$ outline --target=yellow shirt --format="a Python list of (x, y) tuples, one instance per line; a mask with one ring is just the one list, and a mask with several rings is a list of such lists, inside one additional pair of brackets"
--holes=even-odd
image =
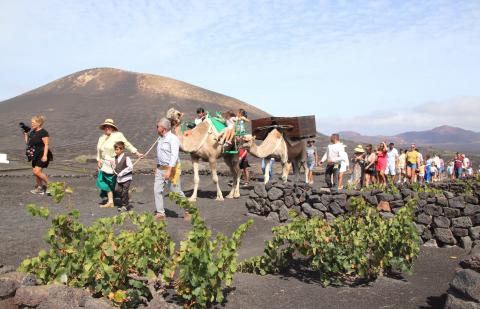
[(414, 150), (415, 151), (409, 151), (406, 153), (406, 157), (407, 161), (408, 162), (412, 164), (417, 164), (418, 160), (418, 155), (419, 155), (418, 151)]
[(113, 132), (109, 135), (104, 134), (99, 138), (97, 146), (97, 161), (102, 160), (102, 165), (101, 170), (109, 174), (114, 174), (113, 169), (111, 165), (110, 165), (108, 161), (113, 159), (115, 156), (114, 144), (119, 141), (123, 141), (125, 143), (125, 147), (132, 153), (136, 153), (137, 149), (128, 141), (122, 133), (117, 131), (118, 132)]

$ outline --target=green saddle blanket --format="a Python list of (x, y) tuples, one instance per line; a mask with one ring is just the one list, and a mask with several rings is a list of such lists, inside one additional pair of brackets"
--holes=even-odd
[(222, 117), (220, 116), (218, 112), (216, 117), (212, 117), (208, 112), (207, 115), (207, 120), (208, 118), (218, 133), (222, 132), (226, 127), (226, 125), (223, 121)]

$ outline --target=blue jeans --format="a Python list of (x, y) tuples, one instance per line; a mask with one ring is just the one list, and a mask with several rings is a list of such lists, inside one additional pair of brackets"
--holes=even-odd
[(455, 168), (455, 177), (458, 179), (460, 179), (462, 176), (463, 169), (461, 168)]
[(185, 197), (185, 196), (181, 188), (180, 177), (178, 183), (174, 185), (169, 181), (164, 179), (165, 170), (156, 169), (154, 187), (154, 195), (156, 212), (162, 215), (165, 215), (165, 210), (163, 204), (164, 204), (163, 199), (163, 192), (166, 184), (170, 191), (180, 194), (180, 196)]
[[(273, 158), (272, 158), (270, 162), (269, 178), (272, 179), (273, 171), (273, 165), (275, 161)], [(261, 164), (262, 174), (265, 174), (266, 163), (264, 158), (263, 160), (262, 158), (262, 160)]]

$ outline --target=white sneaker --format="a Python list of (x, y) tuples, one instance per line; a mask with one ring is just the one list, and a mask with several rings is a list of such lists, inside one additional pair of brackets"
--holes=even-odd
[(45, 193), (45, 191), (41, 188), (43, 187), (37, 187), (29, 192), (33, 193), (31, 194), (35, 194), (44, 195)]

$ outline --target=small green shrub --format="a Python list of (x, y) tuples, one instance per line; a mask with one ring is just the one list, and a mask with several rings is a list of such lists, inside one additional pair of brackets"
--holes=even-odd
[(65, 195), (66, 194), (70, 194), (74, 193), (72, 188), (67, 186), (64, 182), (49, 182), (47, 191), (52, 197), (55, 203), (59, 203), (64, 199)]
[(371, 191), (375, 189), (378, 189), (384, 191), (385, 193), (394, 194), (400, 193), (399, 189), (397, 187), (393, 182), (394, 181), (389, 181), (388, 184), (378, 184), (380, 183), (371, 184), (367, 186), (361, 188), (361, 192), (366, 192)]
[(411, 184), (411, 187), (413, 191), (418, 193), (423, 192), (428, 193), (441, 194), (443, 193), (441, 189), (434, 188), (430, 186), (427, 184), (421, 184), (417, 182)]
[(376, 209), (367, 205), (362, 198), (353, 198), (352, 203), (352, 211), (345, 216), (337, 218), (331, 224), (324, 220), (319, 218), (306, 219), (302, 217), (297, 217), (288, 225), (273, 227), (273, 239), (265, 243), (264, 255), (245, 260), (240, 266), (241, 271), (260, 274), (277, 273), (289, 267), (295, 260), (299, 260), (312, 270), (317, 271), (320, 280), (324, 285), (340, 282), (349, 282), (359, 279), (372, 280), (385, 270), (394, 269), (406, 272), (410, 271), (414, 260), (419, 255), (419, 239), (412, 220), (414, 206), (417, 202), (412, 199), (392, 219), (386, 220), (382, 218)]
[[(185, 240), (181, 242), (179, 251), (175, 253), (175, 244), (165, 230), (165, 222), (156, 220), (152, 214), (123, 213), (114, 217), (97, 219), (89, 228), (78, 222), (80, 214), (78, 210), (73, 210), (66, 214), (58, 215), (51, 220), (51, 225), (44, 239), (50, 246), (49, 251), (41, 250), (37, 257), (23, 260), (18, 271), (35, 274), (42, 284), (60, 283), (79, 288), (88, 288), (94, 295), (107, 297), (122, 308), (134, 308), (149, 301), (154, 293), (151, 283), (162, 283), (172, 284), (176, 291), (186, 302), (187, 307), (206, 307), (210, 302), (223, 302), (223, 287), (231, 285), (232, 278), (237, 269), (237, 256), (241, 238), (253, 221), (240, 225), (229, 239), (220, 233), (212, 240), (212, 230), (207, 228), (197, 209), (187, 199), (171, 193), (171, 198), (192, 215), (192, 229)], [(51, 183), (49, 188), (55, 201), (60, 202), (66, 194), (73, 191), (63, 183)], [(27, 204), (27, 211), (34, 216), (48, 220), (50, 216), (48, 208)], [(178, 270), (178, 278), (174, 279), (174, 275)]]
[[(186, 211), (191, 214), (192, 229), (185, 240), (181, 242), (179, 251), (175, 253), (169, 264), (165, 269), (163, 279), (167, 282), (171, 282), (175, 289), (176, 293), (186, 301), (186, 307), (198, 307), (205, 308), (209, 303), (222, 302), (224, 298), (223, 291), (224, 286), (231, 286), (232, 278), (237, 269), (237, 252), (240, 245), (240, 240), (242, 236), (253, 222), (252, 220), (248, 220), (245, 224), (240, 225), (230, 238), (228, 238), (219, 232), (214, 238), (210, 229), (208, 229), (204, 221), (200, 216), (197, 209), (192, 203), (176, 194), (171, 193), (170, 198)], [(174, 275), (178, 270), (178, 277), (174, 279)]]
[[(49, 251), (41, 250), (37, 257), (24, 260), (19, 267), (19, 271), (35, 274), (42, 284), (61, 283), (74, 287), (90, 289), (93, 294), (107, 297), (122, 307), (127, 308), (135, 307), (152, 297), (146, 282), (131, 279), (131, 275), (155, 278), (170, 259), (174, 251), (174, 243), (166, 232), (164, 223), (156, 221), (152, 214), (136, 214), (132, 212), (122, 214), (109, 218), (101, 218), (88, 227), (78, 222), (79, 214), (78, 210), (74, 210), (65, 215), (61, 214), (52, 219), (51, 224), (44, 239), (50, 246)], [(49, 219), (48, 209), (28, 205), (28, 211), (33, 215)], [(136, 228), (124, 229), (124, 224), (127, 220)]]

